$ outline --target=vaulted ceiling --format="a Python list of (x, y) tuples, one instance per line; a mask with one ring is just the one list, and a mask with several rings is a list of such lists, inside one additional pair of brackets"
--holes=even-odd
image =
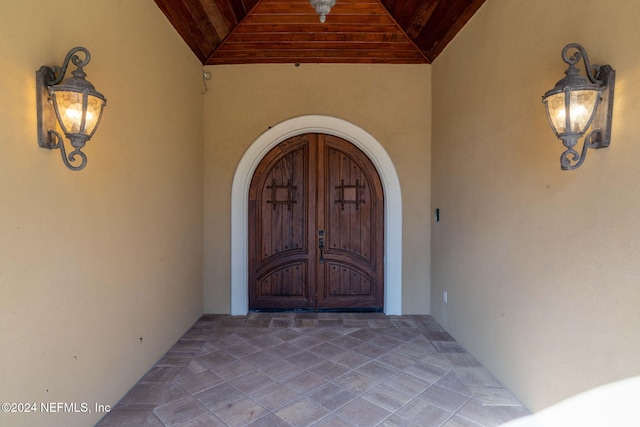
[(204, 65), (272, 63), (374, 63), (407, 64), (431, 63), (486, 0), (337, 0), (327, 17), (325, 23), (321, 23), (309, 0), (154, 0), (173, 26)]

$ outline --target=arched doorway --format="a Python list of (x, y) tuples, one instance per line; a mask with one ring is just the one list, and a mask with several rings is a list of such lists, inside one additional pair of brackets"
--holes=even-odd
[(381, 180), (370, 159), (359, 149), (344, 139), (331, 135), (310, 133), (292, 137), (278, 144), (262, 160), (254, 173), (249, 192), (249, 308), (257, 310), (290, 309), (321, 310), (382, 310), (384, 289), (384, 200)]
[(372, 162), (379, 173), (382, 182), (385, 202), (384, 271), (385, 294), (384, 299), (384, 312), (389, 315), (402, 315), (402, 200), (399, 180), (394, 166), (387, 152), (373, 136), (361, 128), (347, 121), (333, 117), (318, 115), (308, 115), (290, 119), (272, 127), (257, 138), (244, 154), (237, 167), (232, 184), (231, 231), (231, 315), (245, 315), (248, 311), (248, 196), (251, 179), (260, 161), (273, 147), (290, 137), (306, 133), (320, 133), (338, 136), (348, 141), (363, 151)]

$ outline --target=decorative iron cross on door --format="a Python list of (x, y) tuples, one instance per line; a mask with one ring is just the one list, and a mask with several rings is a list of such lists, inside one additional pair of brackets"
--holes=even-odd
[[(291, 210), (291, 205), (297, 203), (297, 201), (293, 199), (293, 192), (297, 187), (292, 185), (290, 180), (287, 181), (287, 185), (276, 185), (276, 181), (274, 178), (272, 181), (272, 185), (266, 187), (267, 189), (271, 189), (271, 199), (266, 202), (273, 205), (273, 210), (275, 210), (277, 204), (287, 204), (288, 210)], [(278, 196), (282, 196), (284, 192), (285, 200), (278, 200)]]
[(360, 209), (358, 204), (366, 202), (360, 198), (360, 189), (364, 189), (365, 186), (359, 184), (359, 180), (357, 178), (355, 185), (344, 185), (344, 179), (342, 178), (340, 186), (335, 186), (335, 189), (339, 189), (339, 199), (334, 201), (341, 204), (341, 209), (344, 210), (344, 204), (356, 204), (356, 210)]

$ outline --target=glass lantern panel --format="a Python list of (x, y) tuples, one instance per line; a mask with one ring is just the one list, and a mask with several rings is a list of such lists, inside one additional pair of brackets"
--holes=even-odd
[(569, 129), (567, 129), (567, 122), (566, 117), (567, 111), (565, 103), (565, 92), (561, 92), (550, 96), (545, 100), (550, 120), (555, 132), (561, 134), (569, 132), (574, 133), (584, 133), (591, 120), (598, 102), (600, 92), (597, 90), (574, 90), (570, 92), (569, 107)]
[(571, 92), (570, 103), (570, 114), (571, 132), (584, 133), (587, 127), (590, 123), (592, 117), (595, 111), (596, 104), (599, 97), (599, 91), (595, 90), (575, 90)]
[(564, 133), (566, 130), (565, 96), (564, 91), (545, 98), (545, 101), (549, 119), (555, 133), (558, 134)]
[(99, 120), (102, 108), (104, 103), (101, 99), (94, 96), (88, 95), (85, 126), (81, 129), (83, 110), (83, 93), (68, 91), (58, 91), (54, 93), (54, 98), (61, 123), (64, 133), (79, 133), (87, 135), (92, 134)]
[(103, 100), (94, 96), (89, 95), (87, 105), (87, 114), (85, 124), (85, 128), (84, 133), (88, 135), (92, 135), (97, 125), (101, 115), (104, 104)]

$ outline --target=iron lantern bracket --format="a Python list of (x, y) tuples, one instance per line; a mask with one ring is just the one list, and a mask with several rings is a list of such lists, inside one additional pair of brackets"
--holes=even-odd
[[(88, 64), (91, 58), (89, 51), (83, 47), (75, 47), (68, 52), (61, 66), (42, 66), (36, 73), (36, 96), (37, 118), (37, 137), (39, 147), (47, 149), (60, 149), (63, 161), (68, 168), (75, 171), (81, 170), (86, 166), (87, 158), (81, 150), (87, 140), (77, 141), (72, 140), (73, 151), (67, 156), (63, 137), (56, 129), (58, 119), (51, 99), (50, 88), (60, 83), (64, 77), (71, 61), (78, 69), (73, 73), (79, 72), (83, 75), (82, 68)], [(84, 60), (78, 56), (79, 51), (83, 54)], [(76, 164), (76, 156), (80, 157), (80, 162)]]

